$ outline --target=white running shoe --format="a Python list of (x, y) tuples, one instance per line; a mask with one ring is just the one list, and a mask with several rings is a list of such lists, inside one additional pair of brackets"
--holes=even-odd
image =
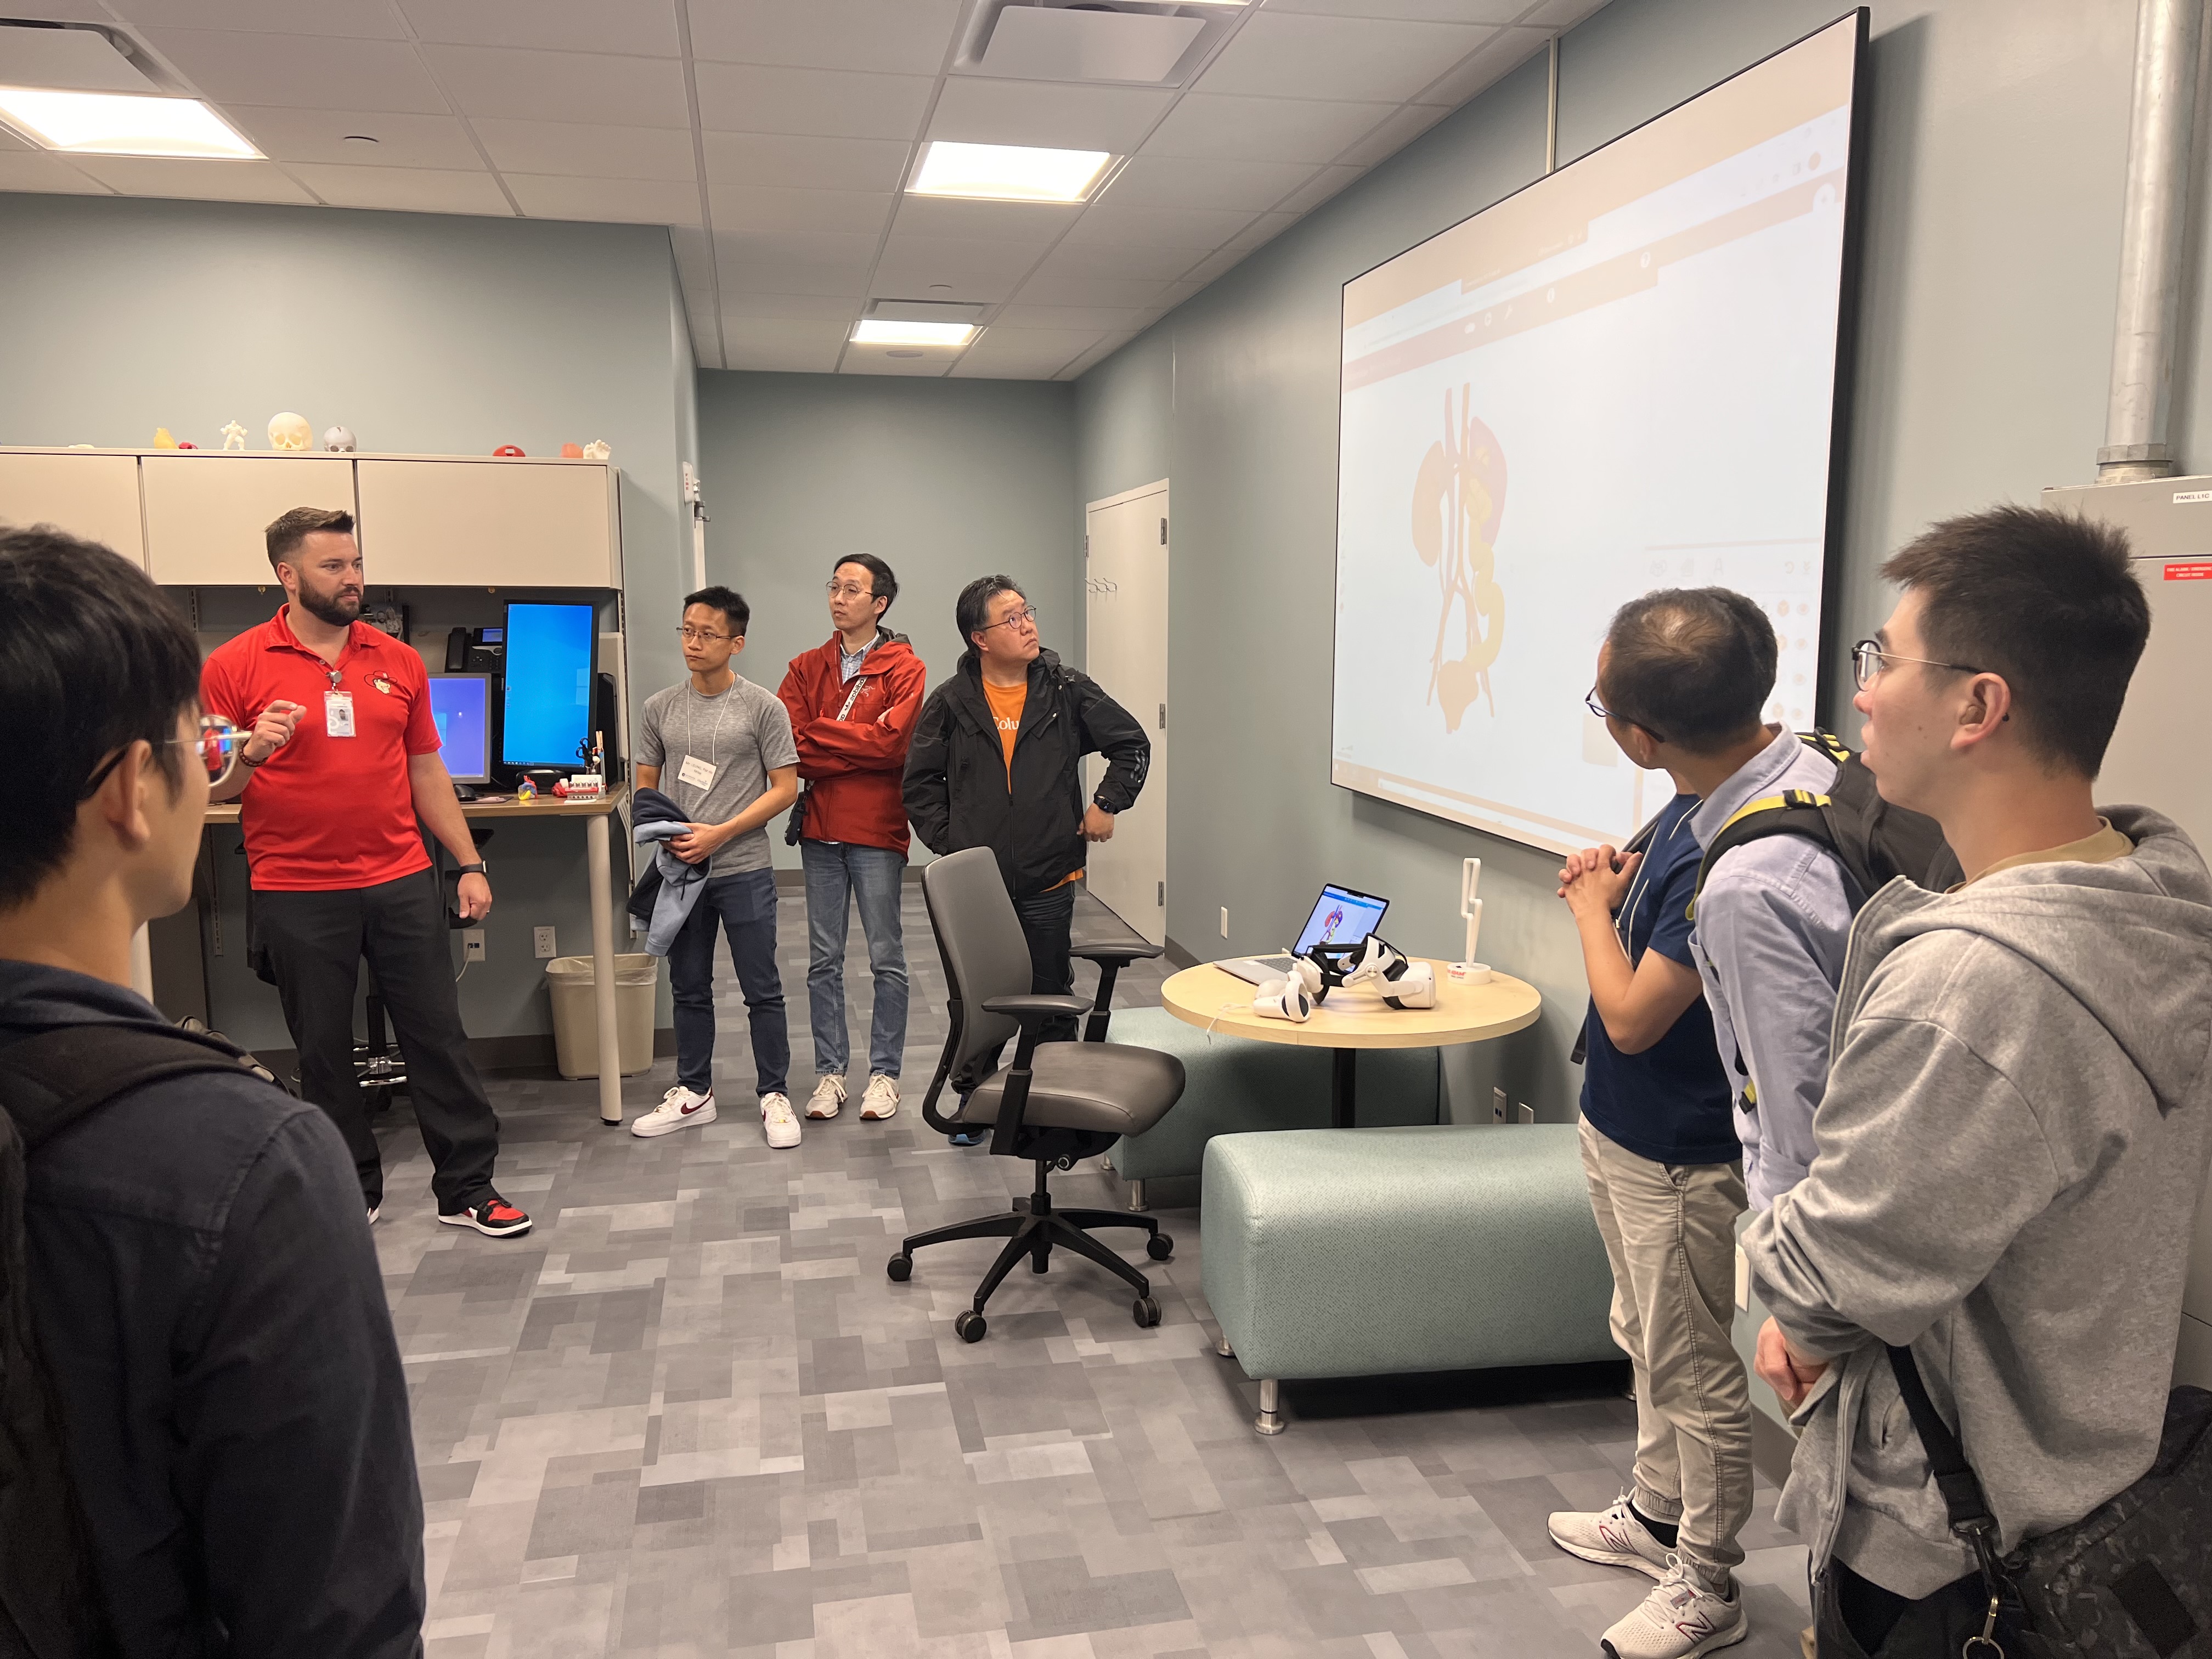
[(1694, 1659), (1745, 1639), (1749, 1624), (1738, 1587), (1732, 1583), (1726, 1597), (1710, 1590), (1689, 1564), (1670, 1555), (1667, 1572), (1641, 1604), (1606, 1632), (1601, 1644), (1609, 1659)]
[(679, 1085), (667, 1091), (659, 1106), (635, 1120), (631, 1127), (632, 1135), (646, 1139), (660, 1136), (682, 1128), (713, 1122), (718, 1114), (712, 1088), (702, 1095)]
[(1632, 1568), (1656, 1580), (1664, 1577), (1671, 1557), (1668, 1549), (1639, 1520), (1631, 1507), (1629, 1494), (1623, 1492), (1610, 1509), (1597, 1512), (1555, 1512), (1547, 1521), (1551, 1538), (1559, 1547), (1578, 1558), (1598, 1564)]
[(864, 1121), (878, 1121), (892, 1117), (897, 1110), (899, 1097), (896, 1080), (885, 1074), (871, 1074), (863, 1096), (860, 1115)]
[(781, 1150), (797, 1147), (801, 1142), (801, 1124), (788, 1097), (782, 1092), (772, 1092), (760, 1097), (764, 1137), (770, 1148)]
[(842, 1076), (823, 1074), (819, 1078), (805, 1110), (808, 1119), (826, 1120), (837, 1115), (847, 1096), (846, 1085)]

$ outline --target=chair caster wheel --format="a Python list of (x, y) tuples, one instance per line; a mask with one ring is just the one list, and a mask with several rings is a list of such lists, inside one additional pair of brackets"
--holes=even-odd
[(1157, 1301), (1148, 1295), (1138, 1297), (1133, 1304), (1133, 1316), (1139, 1328), (1150, 1328), (1158, 1326), (1161, 1320), (1161, 1310)]
[(910, 1256), (902, 1253), (891, 1256), (886, 1265), (886, 1272), (889, 1278), (894, 1282), (906, 1282), (910, 1279), (913, 1269), (913, 1261)]
[(1171, 1257), (1174, 1250), (1174, 1242), (1170, 1236), (1164, 1234), (1154, 1234), (1148, 1239), (1146, 1247), (1148, 1256), (1154, 1261), (1166, 1261)]
[(988, 1329), (983, 1316), (970, 1310), (963, 1311), (954, 1319), (955, 1334), (966, 1342), (974, 1343), (981, 1340)]

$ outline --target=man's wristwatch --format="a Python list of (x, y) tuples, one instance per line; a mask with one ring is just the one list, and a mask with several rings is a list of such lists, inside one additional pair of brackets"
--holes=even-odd
[(480, 860), (459, 866), (456, 872), (457, 878), (473, 874), (488, 877), (485, 861)]

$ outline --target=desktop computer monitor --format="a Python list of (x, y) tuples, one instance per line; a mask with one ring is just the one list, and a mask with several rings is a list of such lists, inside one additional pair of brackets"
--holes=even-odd
[(428, 676), (432, 712), (443, 746), (441, 757), (456, 783), (489, 784), (493, 750), (489, 729), (495, 708), (492, 698), (492, 676), (483, 673), (444, 673)]
[(590, 743), (597, 634), (595, 605), (588, 603), (511, 603), (507, 606), (505, 629), (505, 690), (499, 756), (507, 767), (580, 769)]

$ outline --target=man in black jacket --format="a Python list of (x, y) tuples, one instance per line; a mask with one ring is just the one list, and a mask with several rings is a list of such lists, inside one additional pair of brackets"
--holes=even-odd
[[(907, 813), (923, 843), (940, 855), (977, 846), (994, 849), (1031, 953), (1034, 993), (1065, 994), (1073, 988), (1069, 937), (1076, 881), (1084, 874), (1085, 843), (1110, 839), (1115, 816), (1134, 804), (1149, 771), (1150, 743), (1142, 726), (1090, 678), (1040, 647), (1036, 611), (1012, 578), (1000, 574), (970, 581), (957, 599), (957, 623), (969, 647), (954, 674), (930, 694), (922, 709), (904, 768), (903, 794)], [(1082, 796), (1081, 761), (1090, 752), (1104, 752), (1110, 765), (1087, 807)], [(1072, 1019), (1047, 1027), (1046, 1040), (1072, 1040), (1076, 1024)]]
[[(313, 1655), (318, 1659), (404, 1659), (420, 1653), (424, 1602), (422, 1524), (404, 1378), (350, 1154), (327, 1115), (243, 1071), (155, 1079), (118, 1094), (43, 1143), (27, 1160), (24, 1282), (0, 1283), (0, 1306), (22, 1299), (61, 1413), (64, 1447), (108, 1624), (123, 1659), (215, 1659)], [(46, 528), (0, 531), (0, 718), (43, 757), (15, 775), (0, 825), (0, 1048), (59, 1027), (162, 1028), (160, 1012), (130, 987), (134, 931), (189, 902), (210, 782), (236, 735), (203, 725), (198, 703), (200, 654), (190, 629), (143, 572), (107, 550)], [(0, 1395), (15, 1402), (33, 1379), (0, 1376)], [(0, 1513), (0, 1534), (47, 1519)]]

